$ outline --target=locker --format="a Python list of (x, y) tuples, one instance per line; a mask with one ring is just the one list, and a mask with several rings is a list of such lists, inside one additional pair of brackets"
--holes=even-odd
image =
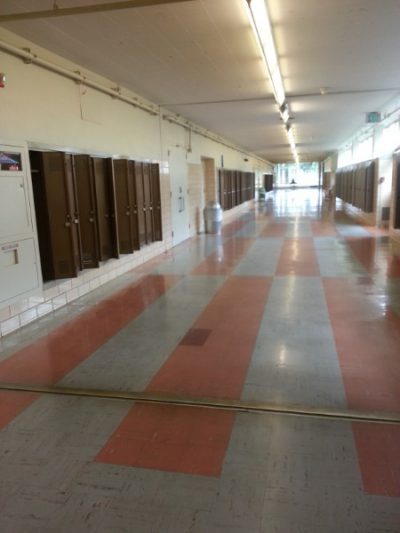
[(94, 268), (99, 266), (100, 255), (99, 252), (99, 244), (96, 207), (93, 172), (89, 155), (74, 155), (72, 159), (80, 223), (81, 247), (81, 268)]
[(394, 207), (395, 211), (394, 216), (394, 229), (400, 229), (400, 156), (398, 153), (395, 157), (394, 163), (395, 181), (394, 179), (395, 186), (395, 190)]
[(141, 246), (147, 244), (146, 235), (147, 237), (146, 228), (146, 219), (145, 212), (146, 212), (144, 196), (143, 175), (143, 170), (141, 162), (134, 162), (134, 175), (136, 198), (137, 211), (138, 231), (139, 245)]
[(96, 213), (97, 222), (100, 260), (104, 261), (110, 258), (119, 258), (118, 237), (115, 210), (115, 199), (112, 176), (111, 163), (111, 159), (99, 158), (91, 158), (91, 163), (94, 185)]
[(152, 199), (153, 215), (153, 241), (162, 241), (162, 219), (161, 202), (160, 183), (160, 179), (159, 164), (151, 164), (151, 195)]
[(132, 194), (132, 183), (131, 166), (128, 160), (122, 159), (114, 159), (112, 163), (116, 210), (116, 217), (118, 232), (119, 252), (125, 254), (132, 253), (137, 247), (137, 239), (135, 235), (135, 229), (132, 220), (132, 216), (134, 208)]
[(31, 151), (30, 156), (34, 197), (39, 239), (39, 246), (42, 265), (42, 271), (44, 280), (76, 277), (81, 263), (79, 222), (79, 216), (76, 199), (76, 190), (72, 168), (72, 156), (61, 152), (39, 152)]
[(375, 178), (375, 162), (373, 161), (368, 163), (366, 168), (365, 189), (365, 200), (364, 211), (368, 213), (373, 212), (374, 202)]
[(153, 242), (153, 212), (151, 193), (151, 167), (149, 163), (142, 163), (143, 171), (143, 182), (144, 200), (145, 216), (146, 238), (146, 242), (149, 243)]

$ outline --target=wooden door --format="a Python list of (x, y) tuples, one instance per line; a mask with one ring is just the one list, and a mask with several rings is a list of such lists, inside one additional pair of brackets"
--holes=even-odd
[(111, 160), (103, 158), (91, 158), (91, 163), (93, 176), (98, 234), (100, 259), (104, 261), (111, 258), (119, 258), (118, 237), (115, 214), (115, 204), (113, 183), (111, 169)]
[(128, 164), (128, 160), (121, 159), (119, 160), (112, 160), (113, 177), (115, 192), (116, 218), (118, 230), (119, 248), (120, 253), (126, 254), (134, 252), (134, 243), (132, 231), (131, 216), (130, 193)]
[(39, 246), (42, 264), (42, 271), (44, 280), (76, 277), (80, 266), (79, 232), (78, 233), (79, 216), (75, 200), (75, 196), (71, 156), (60, 152), (30, 152), (32, 179), (38, 228)]
[(145, 209), (144, 200), (143, 177), (143, 173), (142, 164), (138, 162), (135, 162), (134, 165), (135, 190), (136, 194), (137, 210), (138, 230), (139, 241), (139, 245), (141, 246), (146, 244), (146, 236)]
[(153, 241), (162, 241), (162, 221), (161, 202), (160, 183), (160, 179), (159, 164), (151, 164), (151, 192), (152, 202), (153, 212), (152, 210), (153, 218)]
[(143, 184), (144, 198), (145, 214), (146, 236), (146, 242), (150, 244), (153, 240), (153, 210), (151, 194), (151, 166), (147, 163), (143, 163)]
[(78, 208), (79, 212), (81, 247), (81, 262), (82, 268), (94, 268), (98, 267), (100, 258), (95, 195), (94, 188), (94, 178), (91, 163), (90, 156), (86, 155), (74, 155), (72, 159)]

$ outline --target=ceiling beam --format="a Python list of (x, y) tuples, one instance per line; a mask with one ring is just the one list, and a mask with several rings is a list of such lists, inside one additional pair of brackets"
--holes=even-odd
[(186, 2), (195, 0), (123, 0), (125, 1), (108, 2), (100, 4), (95, 4), (84, 6), (79, 6), (64, 8), (59, 8), (55, 3), (54, 9), (47, 10), (27, 12), (4, 14), (0, 15), (0, 24), (7, 22), (25, 20), (40, 19), (76, 15), (104, 12), (135, 8)]

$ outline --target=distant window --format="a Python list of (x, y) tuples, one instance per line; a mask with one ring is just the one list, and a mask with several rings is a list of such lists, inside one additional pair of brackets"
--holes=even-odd
[(349, 165), (352, 164), (352, 151), (351, 147), (339, 152), (338, 159), (338, 168), (344, 167)]
[(353, 162), (356, 163), (369, 160), (373, 157), (373, 137), (371, 136), (355, 145), (354, 158)]
[(400, 146), (400, 127), (398, 121), (384, 128), (384, 129), (380, 138), (378, 142), (377, 151), (376, 155), (381, 155), (390, 153)]

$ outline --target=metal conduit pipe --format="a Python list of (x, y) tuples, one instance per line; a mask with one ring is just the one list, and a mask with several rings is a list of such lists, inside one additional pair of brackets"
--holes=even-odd
[[(138, 99), (121, 94), (119, 87), (111, 88), (95, 81), (89, 79), (78, 71), (73, 71), (41, 58), (29, 49), (19, 48), (0, 40), (0, 50), (10, 54), (21, 59), (26, 63), (31, 63), (91, 88), (142, 110), (154, 116), (162, 114), (157, 107), (152, 107), (139, 101)], [(167, 115), (161, 115), (163, 119), (182, 127), (188, 129), (197, 134), (222, 145), (245, 155), (250, 156), (264, 164), (268, 162), (259, 157), (244, 151), (237, 146), (221, 139), (191, 122), (183, 119), (177, 116)]]
[(163, 115), (162, 117), (163, 119), (187, 129), (194, 133), (204, 137), (226, 147), (234, 150), (244, 155), (249, 156), (258, 161), (264, 164), (269, 163), (269, 162), (251, 153), (245, 151), (239, 147), (235, 145), (221, 139), (207, 131), (189, 122), (190, 121), (185, 122), (184, 119), (179, 119), (179, 117), (175, 117), (170, 115)]
[(123, 95), (119, 91), (119, 87), (115, 88), (111, 88), (107, 86), (89, 79), (77, 71), (72, 71), (66, 68), (62, 67), (40, 57), (29, 49), (21, 49), (4, 42), (0, 42), (0, 50), (4, 51), (10, 54), (20, 58), (27, 63), (32, 63), (53, 72), (61, 75), (78, 83), (81, 83), (98, 91), (129, 104), (155, 116), (159, 114), (157, 107), (153, 108), (131, 97)]

